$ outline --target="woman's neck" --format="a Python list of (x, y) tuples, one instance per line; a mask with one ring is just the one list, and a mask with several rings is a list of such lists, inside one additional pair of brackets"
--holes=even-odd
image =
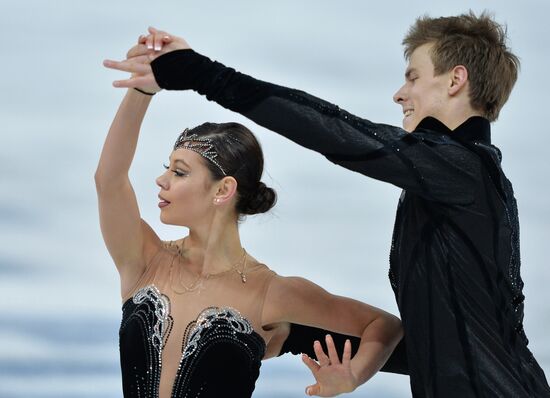
[(190, 228), (188, 236), (182, 242), (183, 253), (192, 271), (198, 274), (206, 275), (208, 274), (213, 275), (227, 270), (235, 266), (243, 257), (243, 248), (240, 239), (237, 222), (229, 222), (221, 223), (214, 220), (210, 225), (197, 228)]

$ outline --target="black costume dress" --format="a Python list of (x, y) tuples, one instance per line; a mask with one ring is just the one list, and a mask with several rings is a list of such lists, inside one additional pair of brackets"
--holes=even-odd
[[(227, 108), (233, 110), (305, 147), (321, 153), (332, 162), (370, 177), (391, 183), (403, 189), (398, 206), (390, 257), (390, 278), (402, 319), (406, 342), (400, 348), (407, 362), (413, 397), (550, 397), (550, 390), (542, 370), (527, 347), (528, 342), (523, 329), (523, 283), (520, 276), (519, 229), (516, 204), (511, 185), (500, 168), (501, 153), (491, 142), (489, 121), (474, 116), (452, 131), (434, 118), (425, 118), (411, 134), (400, 128), (376, 123), (354, 116), (334, 105), (305, 93), (254, 79), (190, 50), (179, 50), (162, 55), (151, 64), (159, 87), (169, 90), (192, 89)], [(302, 338), (307, 335), (307, 329), (297, 328)]]
[(246, 398), (252, 395), (269, 338), (269, 332), (263, 330), (260, 321), (266, 292), (270, 282), (275, 274), (264, 265), (258, 264), (249, 266), (246, 271), (246, 284), (237, 272), (228, 272), (211, 277), (201, 282), (196, 289), (186, 289), (180, 282), (190, 275), (177, 250), (170, 244), (163, 244), (132, 291), (125, 298), (119, 335), (121, 369), (124, 398), (156, 398), (160, 397), (181, 398), (212, 398), (225, 397)]

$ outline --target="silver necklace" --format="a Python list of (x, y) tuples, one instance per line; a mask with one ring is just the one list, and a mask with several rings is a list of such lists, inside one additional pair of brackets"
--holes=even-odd
[[(198, 293), (205, 289), (204, 282), (212, 277), (220, 277), (235, 270), (239, 275), (243, 284), (247, 282), (245, 271), (247, 263), (247, 251), (243, 248), (242, 260), (234, 264), (230, 269), (212, 274), (208, 273), (204, 275), (200, 274), (197, 277), (190, 285), (186, 285), (182, 280), (181, 276), (181, 272), (179, 272), (178, 283), (179, 286), (183, 287), (184, 291), (179, 291), (172, 286), (172, 289), (175, 293), (180, 294), (189, 293), (197, 291)], [(173, 244), (173, 241), (170, 242), (170, 246), (176, 246), (177, 254), (181, 258), (183, 258), (183, 246), (185, 239), (184, 239), (179, 247)], [(172, 271), (174, 267), (173, 266), (176, 255), (173, 256), (170, 266), (169, 277), (172, 285), (173, 277)], [(237, 269), (241, 262), (242, 264), (242, 270)]]

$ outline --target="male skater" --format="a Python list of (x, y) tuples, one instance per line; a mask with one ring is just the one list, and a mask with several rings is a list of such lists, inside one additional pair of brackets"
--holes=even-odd
[[(518, 215), (512, 187), (500, 168), (501, 152), (491, 144), (490, 122), (496, 120), (516, 81), (519, 62), (507, 47), (504, 28), (485, 14), (469, 14), (445, 18), (419, 18), (404, 38), (405, 56), (409, 63), (405, 73), (405, 83), (393, 97), (404, 112), (403, 129), (361, 119), (329, 103), (305, 93), (254, 79), (194, 52), (184, 40), (154, 30), (128, 53), (130, 60), (110, 66), (136, 73), (132, 79), (114, 83), (121, 87), (136, 87), (144, 91), (192, 89), (227, 108), (240, 113), (259, 124), (327, 157), (330, 161), (349, 169), (403, 188), (398, 208), (390, 256), (390, 281), (395, 293), (405, 332), (405, 350), (413, 397), (548, 397), (550, 391), (543, 372), (527, 347), (528, 341), (523, 330), (523, 283), (520, 276)], [(162, 56), (146, 57), (153, 49)]]

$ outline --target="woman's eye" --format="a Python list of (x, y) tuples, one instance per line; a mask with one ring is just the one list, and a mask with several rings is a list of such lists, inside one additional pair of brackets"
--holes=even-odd
[(181, 171), (169, 169), (171, 168), (165, 164), (163, 164), (163, 167), (167, 170), (169, 170), (173, 172), (176, 176), (181, 177), (185, 176), (188, 174), (186, 173)]

